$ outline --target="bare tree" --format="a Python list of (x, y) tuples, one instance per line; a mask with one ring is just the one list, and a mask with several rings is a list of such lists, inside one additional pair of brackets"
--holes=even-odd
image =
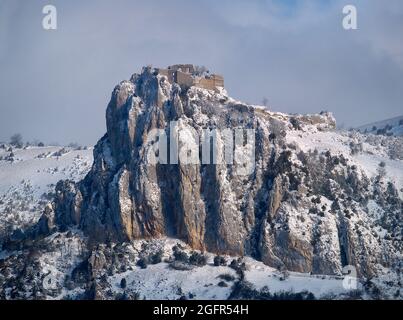
[(203, 76), (208, 73), (209, 73), (208, 69), (204, 66), (195, 66), (194, 69), (195, 74), (198, 76)]
[(262, 101), (262, 105), (266, 107), (268, 107), (268, 105), (269, 101), (267, 97), (263, 97)]
[(386, 164), (383, 160), (382, 162), (380, 162), (377, 169), (378, 177), (380, 179), (381, 179), (386, 176)]
[(19, 133), (15, 133), (17, 134), (12, 135), (10, 139), (10, 144), (15, 147), (20, 148), (22, 148), (23, 144), (23, 142), (22, 135)]

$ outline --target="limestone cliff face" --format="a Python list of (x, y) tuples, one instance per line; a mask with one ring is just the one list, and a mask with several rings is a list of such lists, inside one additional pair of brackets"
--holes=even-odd
[[(92, 170), (83, 181), (77, 184), (67, 181), (58, 184), (54, 206), (56, 223), (61, 229), (78, 225), (94, 243), (110, 241), (129, 241), (133, 239), (169, 236), (183, 239), (195, 248), (214, 252), (253, 256), (272, 266), (303, 272), (340, 273), (342, 266), (350, 263), (358, 266), (360, 271), (368, 273), (369, 269), (358, 261), (358, 251), (366, 251), (366, 243), (353, 240), (349, 235), (353, 227), (348, 224), (340, 206), (332, 209), (328, 205), (325, 217), (315, 217), (319, 214), (311, 211), (319, 205), (312, 202), (314, 196), (336, 202), (326, 185), (329, 180), (326, 169), (316, 175), (301, 164), (304, 154), (297, 147), (288, 145), (286, 137), (289, 131), (325, 131), (334, 129), (335, 121), (329, 113), (307, 116), (290, 116), (247, 105), (231, 99), (224, 91), (209, 91), (199, 88), (181, 89), (177, 84), (172, 84), (149, 68), (144, 68), (141, 74), (133, 75), (130, 81), (122, 81), (114, 90), (106, 112), (107, 132), (96, 145)], [(150, 156), (162, 156), (163, 150), (155, 151), (155, 144), (165, 136), (153, 137), (154, 129), (162, 129), (166, 138), (172, 134), (171, 121), (176, 122), (179, 129), (186, 133), (186, 142), (179, 138), (178, 146), (191, 143), (200, 144), (196, 136), (203, 137), (203, 129), (254, 129), (253, 139), (255, 145), (253, 170), (244, 174), (237, 173), (242, 163), (224, 164), (225, 142), (220, 130), (217, 136), (217, 164), (196, 163), (156, 164), (150, 161)], [(351, 191), (339, 174), (334, 180), (336, 191), (354, 197), (356, 189)], [(324, 160), (330, 173), (338, 164), (331, 154)], [(323, 179), (323, 190), (318, 190), (316, 179)], [(300, 228), (294, 223), (300, 215)], [(322, 238), (327, 232), (332, 234), (328, 239)]]

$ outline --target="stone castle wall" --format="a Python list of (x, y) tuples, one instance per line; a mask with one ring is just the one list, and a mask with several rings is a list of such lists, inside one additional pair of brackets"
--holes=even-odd
[(195, 80), (190, 73), (180, 72), (182, 71), (176, 71), (176, 81), (174, 81), (180, 85), (182, 85), (188, 87), (195, 85)]
[(219, 87), (224, 87), (224, 79), (222, 76), (214, 74), (206, 77), (193, 76), (195, 70), (194, 66), (190, 64), (180, 64), (178, 65), (171, 66), (166, 69), (162, 68), (155, 69), (160, 74), (166, 76), (169, 82), (180, 84), (178, 85), (189, 87), (194, 86), (210, 90), (215, 90)]

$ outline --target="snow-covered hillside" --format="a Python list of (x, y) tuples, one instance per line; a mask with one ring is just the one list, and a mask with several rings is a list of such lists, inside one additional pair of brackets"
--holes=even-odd
[(403, 199), (403, 140), (399, 138), (381, 136), (365, 135), (353, 131), (351, 132), (342, 131), (324, 132), (318, 131), (312, 132), (291, 131), (287, 133), (287, 141), (298, 146), (302, 151), (307, 152), (316, 150), (320, 153), (329, 151), (333, 155), (342, 155), (349, 160), (351, 164), (362, 170), (370, 179), (374, 179), (379, 173), (381, 163), (384, 168), (384, 183), (393, 182), (400, 194)]
[[(242, 281), (232, 261), (237, 261), (239, 257), (223, 256), (227, 263), (219, 266), (214, 265), (214, 254), (205, 253), (206, 264), (176, 263), (173, 257), (173, 247), (178, 246), (190, 257), (193, 251), (188, 245), (176, 239), (140, 240), (124, 244), (113, 244), (109, 247), (100, 245), (91, 253), (86, 244), (86, 237), (79, 231), (71, 230), (63, 233), (57, 232), (44, 239), (42, 246), (45, 250), (39, 255), (39, 259), (32, 262), (25, 252), (1, 252), (0, 257), (11, 274), (3, 279), (4, 299), (16, 298), (77, 299), (83, 298), (122, 299), (144, 298), (149, 299), (225, 299), (249, 296), (254, 297), (290, 298), (301, 297), (311, 293), (317, 299), (396, 298), (398, 284), (400, 280), (396, 273), (385, 268), (380, 271), (380, 276), (369, 283), (359, 280), (355, 288), (341, 275), (315, 275), (275, 269), (249, 257), (244, 258), (238, 263), (244, 265)], [(50, 147), (19, 149), (12, 150), (7, 146), (0, 150), (0, 211), (2, 224), (14, 229), (28, 225), (37, 220), (45, 205), (51, 198), (56, 183), (61, 179), (80, 180), (87, 173), (92, 163), (92, 150), (74, 150), (70, 148)], [(286, 138), (287, 143), (296, 145), (305, 152), (316, 150), (320, 152), (330, 151), (334, 155), (344, 155), (372, 179), (378, 174), (380, 161), (385, 163), (386, 179), (391, 179), (402, 193), (403, 179), (401, 158), (390, 156), (390, 139), (386, 144), (383, 137), (372, 137), (357, 133), (309, 131), (288, 131)], [(36, 269), (37, 278), (26, 280), (25, 292), (13, 289), (13, 272), (29, 272)], [(80, 277), (85, 277), (85, 263), (91, 263), (93, 275), (98, 279), (95, 288), (87, 287), (85, 281), (80, 285)], [(161, 262), (140, 264), (139, 260), (161, 251)], [(374, 202), (369, 216), (376, 218), (381, 210)], [(296, 228), (295, 232), (304, 232), (298, 225), (290, 224)], [(385, 236), (387, 230), (381, 230), (380, 235)], [(111, 260), (110, 255), (117, 257)], [(28, 266), (28, 271), (22, 271)]]
[[(207, 261), (206, 265), (188, 267), (181, 265), (173, 267), (172, 258), (172, 248), (179, 244), (190, 257), (192, 251), (186, 244), (174, 239), (161, 239), (149, 242), (141, 240), (128, 244), (122, 249), (127, 259), (125, 264), (110, 267), (116, 269), (107, 276), (100, 275), (100, 286), (97, 290), (105, 299), (130, 298), (163, 299), (227, 299), (233, 295), (235, 285), (239, 280), (236, 271), (228, 265), (238, 257), (225, 256), (226, 265), (214, 266), (214, 254), (206, 253)], [(55, 184), (62, 179), (69, 179), (77, 181), (83, 178), (92, 165), (92, 148), (81, 150), (58, 147), (31, 147), (24, 149), (15, 149), (5, 146), (0, 149), (0, 217), (3, 234), (17, 228), (25, 228), (38, 220), (47, 202), (52, 200)], [(372, 298), (363, 290), (363, 283), (357, 283), (357, 291), (347, 286), (343, 276), (312, 275), (294, 272), (279, 271), (249, 257), (244, 257), (245, 266), (243, 287), (239, 288), (240, 292), (252, 294), (260, 294), (268, 292), (273, 295), (288, 297), (305, 291), (313, 294), (315, 298)], [(47, 250), (41, 255), (36, 267), (40, 275), (38, 280), (42, 286), (45, 282), (44, 298), (51, 299), (82, 298), (91, 290), (78, 286), (65, 286), (64, 280), (67, 275), (77, 272), (77, 267), (89, 255), (82, 233), (69, 231), (64, 233), (57, 233), (45, 239)], [(289, 143), (296, 143), (306, 152), (315, 147), (320, 151), (329, 149), (335, 154), (349, 154), (351, 137), (364, 140), (363, 152), (351, 156), (352, 160), (372, 176), (376, 174), (379, 161), (385, 161), (390, 176), (398, 186), (402, 186), (401, 160), (393, 160), (389, 158), (387, 148), (380, 145), (376, 147), (364, 141), (366, 137), (355, 133), (317, 132), (303, 132), (291, 131), (286, 138)], [(145, 268), (137, 265), (147, 247), (149, 252), (151, 247), (153, 251), (163, 250), (162, 261), (156, 264), (150, 264)], [(2, 251), (0, 255), (0, 259), (9, 259), (10, 267), (17, 269), (29, 261), (23, 253)], [(378, 287), (388, 289), (387, 283), (396, 282), (395, 275), (385, 270), (385, 281), (377, 280)], [(35, 290), (35, 282), (18, 296), (29, 299), (38, 294)], [(382, 289), (384, 296), (391, 298), (396, 291), (393, 286), (389, 291)], [(17, 298), (11, 288), (5, 292), (4, 298)], [(102, 259), (105, 251), (102, 247), (97, 251), (98, 259)]]
[[(277, 270), (249, 257), (240, 258), (235, 256), (218, 256), (193, 250), (184, 243), (176, 239), (165, 238), (150, 240), (137, 240), (130, 243), (102, 245), (90, 252), (83, 241), (83, 235), (75, 230), (62, 233), (56, 233), (42, 241), (42, 246), (47, 249), (37, 251), (38, 260), (25, 252), (3, 252), (0, 259), (5, 259), (3, 263), (3, 279), (0, 275), (0, 281), (5, 289), (3, 299), (129, 299), (160, 299), (164, 300), (187, 299), (220, 300), (231, 299), (365, 299), (382, 298), (397, 299), (395, 283), (399, 281), (395, 273), (385, 270), (384, 276), (365, 283), (351, 275), (338, 276), (318, 275)], [(24, 281), (23, 289), (14, 287), (18, 281)], [(217, 256), (222, 260), (220, 264), (216, 263)], [(200, 261), (191, 257), (205, 257)], [(92, 284), (88, 285), (87, 280), (93, 278)]]
[[(183, 88), (169, 81), (150, 67), (145, 67), (140, 74), (134, 74), (129, 81), (123, 81), (114, 88), (106, 113), (107, 132), (91, 151), (52, 147), (11, 150), (7, 145), (0, 150), (0, 213), (3, 250), (0, 254), (0, 299), (307, 299), (318, 298), (347, 299), (402, 299), (401, 284), (403, 241), (403, 138), (382, 134), (337, 131), (334, 116), (328, 112), (307, 115), (285, 114), (233, 100), (223, 89), (213, 91), (195, 87)], [(199, 155), (199, 150), (186, 149), (186, 142), (198, 147), (205, 128), (219, 129), (216, 136), (217, 163), (191, 165), (185, 161), (156, 165), (149, 155), (161, 156), (158, 141), (179, 129), (186, 135), (170, 141), (182, 155)], [(253, 133), (244, 132), (238, 148), (231, 148), (233, 134), (223, 134), (226, 129), (249, 128)], [(224, 162), (227, 149), (235, 152), (232, 164)], [(164, 135), (153, 137), (155, 128), (163, 129)], [(245, 164), (239, 160), (254, 150)]]
[(7, 145), (0, 146), (0, 235), (3, 236), (18, 228), (25, 228), (38, 220), (46, 204), (51, 201), (54, 194), (54, 187), (59, 180), (66, 179), (77, 181), (81, 180), (89, 170), (93, 162), (92, 148), (76, 150), (74, 148), (62, 147), (37, 147), (17, 148)]
[(403, 116), (399, 116), (394, 118), (385, 120), (364, 125), (357, 128), (358, 131), (364, 133), (368, 133), (385, 135), (392, 136), (403, 136)]

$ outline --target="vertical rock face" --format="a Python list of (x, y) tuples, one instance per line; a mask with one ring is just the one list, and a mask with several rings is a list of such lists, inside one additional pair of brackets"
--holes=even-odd
[[(371, 273), (370, 255), (380, 264), (392, 263), (400, 249), (392, 246), (384, 253), (385, 243), (355, 237), (355, 225), (347, 219), (344, 210), (352, 203), (357, 209), (357, 215), (365, 214), (366, 205), (371, 197), (377, 201), (365, 179), (365, 173), (350, 170), (341, 157), (330, 154), (309, 154), (287, 143), (287, 132), (323, 132), (335, 128), (335, 122), (330, 114), (294, 116), (271, 112), (235, 101), (226, 95), (225, 91), (209, 91), (198, 88), (182, 89), (150, 68), (144, 68), (141, 74), (134, 74), (130, 81), (122, 81), (114, 90), (106, 112), (107, 132), (94, 148), (94, 163), (91, 171), (84, 180), (77, 184), (67, 181), (58, 183), (54, 206), (56, 223), (61, 229), (78, 225), (95, 243), (109, 241), (129, 241), (133, 239), (170, 236), (185, 240), (194, 248), (216, 252), (253, 256), (272, 266), (303, 272), (338, 274), (344, 265), (353, 264), (363, 273)], [(247, 152), (241, 149), (234, 152), (235, 161), (231, 164), (224, 163), (225, 151), (232, 148), (225, 139), (225, 129), (254, 129), (252, 136), (242, 135), (243, 139), (254, 140), (253, 169), (242, 172), (243, 163), (236, 160)], [(217, 145), (216, 154), (208, 158), (216, 158), (216, 164), (206, 161), (192, 147), (201, 145), (204, 129), (218, 129), (213, 141)], [(173, 135), (180, 130), (177, 138), (178, 164), (171, 163), (177, 153), (171, 147), (173, 140), (168, 142), (168, 151), (159, 145)], [(394, 197), (398, 203), (393, 212), (401, 210), (401, 200), (398, 195)], [(348, 199), (349, 203), (340, 201), (339, 196)], [(192, 165), (183, 159), (193, 159)]]

